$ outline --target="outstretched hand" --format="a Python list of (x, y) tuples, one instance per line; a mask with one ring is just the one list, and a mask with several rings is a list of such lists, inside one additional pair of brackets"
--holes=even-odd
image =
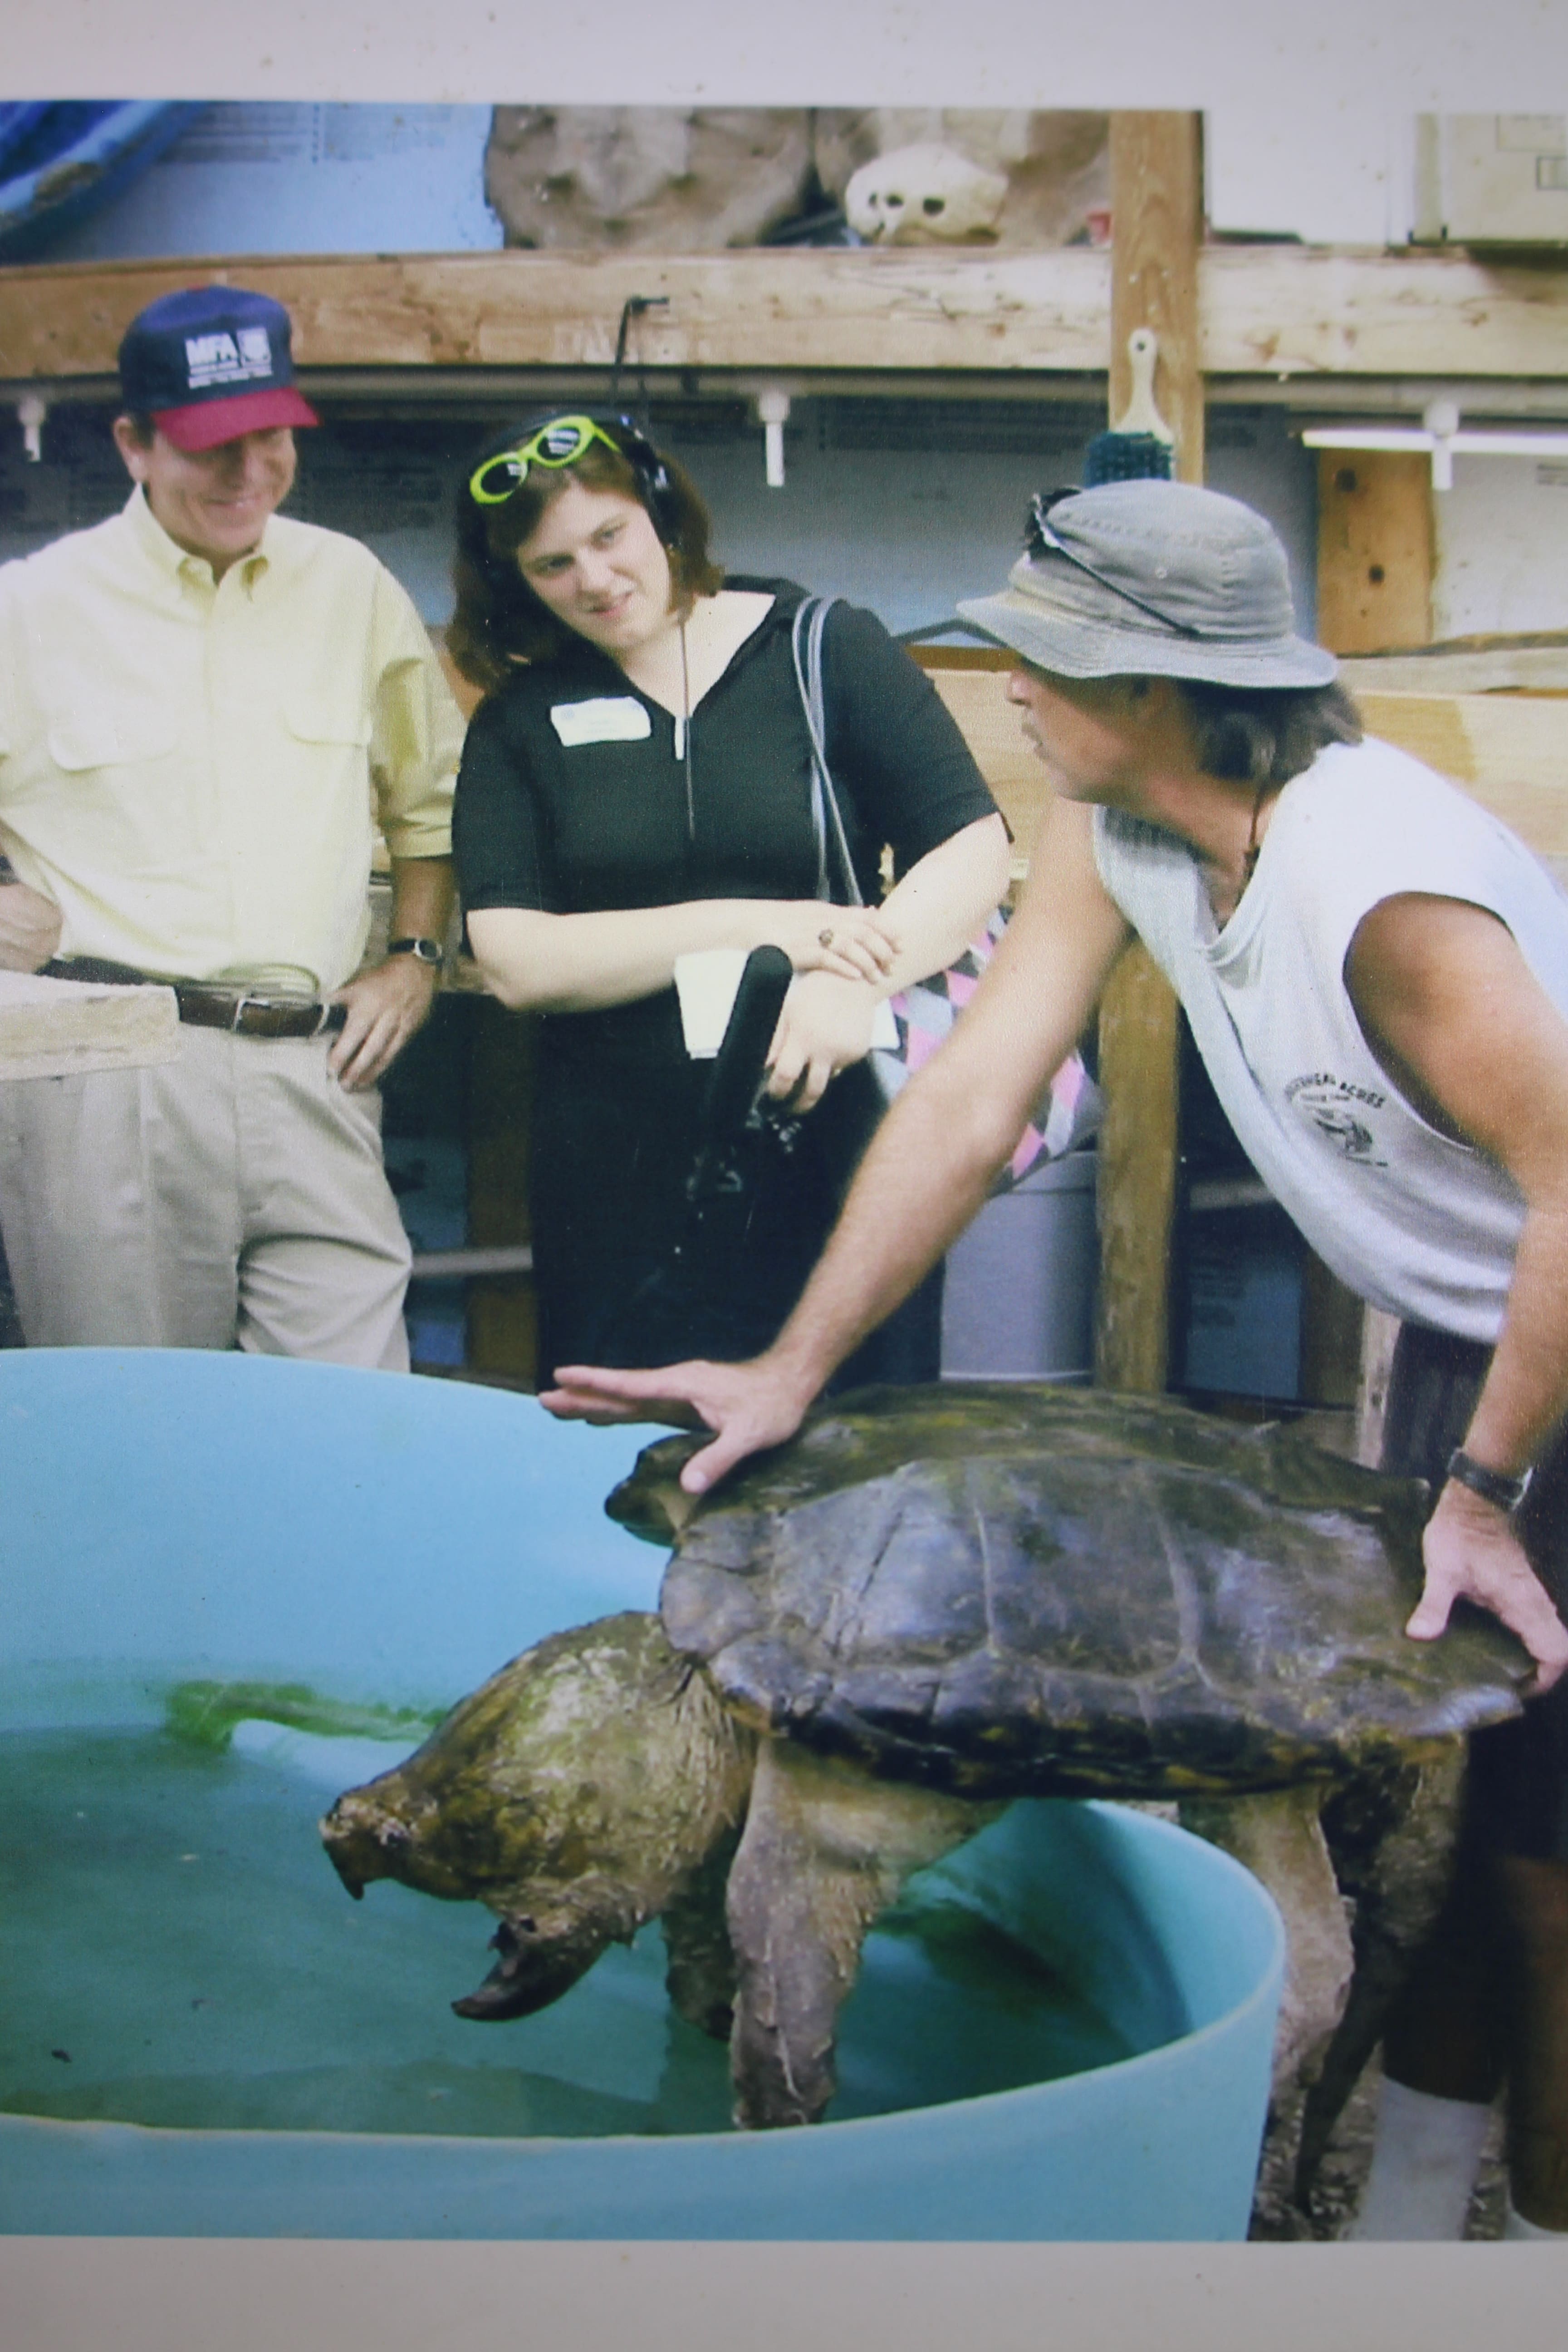
[(747, 1455), (784, 1442), (798, 1429), (809, 1401), (764, 1357), (742, 1364), (717, 1364), (700, 1360), (648, 1370), (570, 1366), (556, 1369), (556, 1386), (540, 1393), (539, 1402), (557, 1417), (606, 1423), (653, 1422), (712, 1431), (713, 1442), (692, 1456), (682, 1468), (679, 1484), (688, 1494), (701, 1495)]
[(1538, 1696), (1552, 1686), (1568, 1668), (1568, 1630), (1531, 1568), (1507, 1516), (1453, 1480), (1445, 1486), (1425, 1532), (1423, 1549), (1426, 1575), (1423, 1598), (1405, 1628), (1414, 1639), (1433, 1640), (1446, 1629), (1455, 1601), (1463, 1598), (1485, 1608), (1518, 1636), (1537, 1664), (1537, 1675), (1527, 1696)]

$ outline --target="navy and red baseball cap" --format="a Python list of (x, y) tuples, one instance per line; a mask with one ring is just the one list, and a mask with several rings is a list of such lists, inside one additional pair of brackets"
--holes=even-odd
[(253, 431), (318, 425), (321, 420), (295, 386), (289, 312), (266, 296), (240, 289), (213, 286), (181, 290), (153, 302), (133, 319), (119, 348), (121, 394), (128, 411), (149, 414), (165, 438), (185, 453), (196, 454)]

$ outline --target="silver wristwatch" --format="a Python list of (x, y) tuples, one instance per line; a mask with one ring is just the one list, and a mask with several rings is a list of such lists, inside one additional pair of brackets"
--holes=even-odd
[(445, 962), (445, 953), (441, 941), (426, 937), (406, 936), (390, 940), (386, 949), (386, 956), (408, 955), (419, 961), (438, 968)]

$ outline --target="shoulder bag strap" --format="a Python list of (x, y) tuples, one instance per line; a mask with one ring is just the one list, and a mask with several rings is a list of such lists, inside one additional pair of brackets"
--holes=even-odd
[(826, 725), (822, 672), (822, 643), (827, 614), (837, 598), (816, 596), (805, 598), (792, 623), (792, 651), (796, 679), (812, 746), (812, 815), (817, 858), (816, 898), (830, 901), (834, 896), (829, 870), (829, 842), (840, 866), (847, 897), (843, 903), (859, 906), (865, 902), (856, 875), (826, 753)]

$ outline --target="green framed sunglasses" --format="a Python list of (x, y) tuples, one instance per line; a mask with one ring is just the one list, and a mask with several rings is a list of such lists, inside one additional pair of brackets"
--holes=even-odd
[(618, 455), (624, 455), (616, 440), (591, 416), (574, 413), (549, 420), (520, 446), (485, 459), (468, 478), (468, 493), (475, 502), (486, 506), (504, 504), (522, 485), (531, 465), (553, 469), (566, 467), (578, 460), (596, 439)]

